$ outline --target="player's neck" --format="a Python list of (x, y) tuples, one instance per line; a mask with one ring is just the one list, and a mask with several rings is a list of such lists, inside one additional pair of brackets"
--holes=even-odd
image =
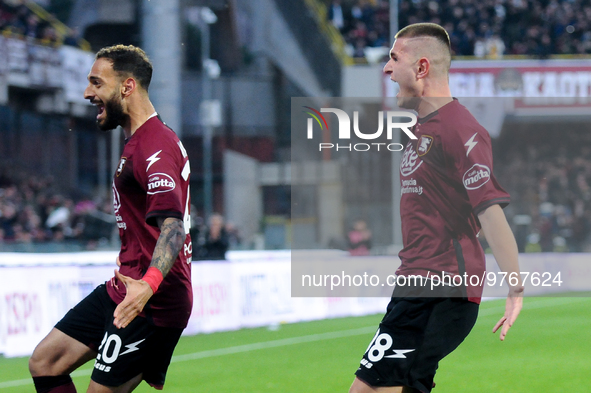
[(423, 118), (436, 111), (453, 100), (452, 96), (446, 97), (438, 96), (436, 97), (422, 97), (417, 110), (419, 118)]
[(436, 111), (453, 100), (447, 79), (447, 74), (444, 79), (440, 78), (434, 78), (424, 81), (421, 97), (417, 110), (420, 119)]
[(128, 108), (128, 120), (127, 124), (123, 125), (124, 133), (126, 138), (130, 138), (154, 113), (155, 109), (148, 97), (138, 97), (138, 102), (130, 104)]
[(420, 119), (436, 111), (453, 100), (447, 81), (444, 82), (440, 80), (431, 80), (425, 82), (423, 89), (422, 96), (417, 111)]

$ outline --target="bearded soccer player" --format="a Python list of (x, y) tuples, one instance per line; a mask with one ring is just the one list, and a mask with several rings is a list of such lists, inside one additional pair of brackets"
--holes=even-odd
[(71, 393), (76, 391), (69, 374), (81, 365), (94, 358), (95, 362), (88, 393), (131, 392), (143, 379), (155, 389), (162, 389), (173, 351), (188, 321), (192, 307), (189, 180), (190, 169), (186, 151), (174, 132), (161, 121), (149, 99), (148, 90), (152, 74), (152, 65), (143, 50), (133, 46), (116, 45), (99, 50), (88, 76), (89, 83), (84, 93), (85, 98), (98, 108), (97, 124), (104, 132), (121, 125), (127, 140), (112, 183), (114, 210), (122, 244), (117, 263), (120, 267), (111, 280), (99, 286), (88, 296), (66, 314), (36, 348), (29, 362), (30, 371), (38, 393)]
[(402, 186), (401, 213), (404, 248), (400, 251), (401, 265), (396, 274), (402, 276), (419, 276), (435, 281), (448, 276), (446, 283), (431, 290), (430, 284), (397, 286), (376, 334), (367, 348), (349, 393), (382, 392), (430, 392), (439, 361), (455, 349), (468, 335), (476, 320), (482, 291), (482, 282), (475, 286), (473, 277), (483, 278), (485, 268), (485, 256), (477, 237), (481, 228), (501, 269), (511, 277), (504, 315), (493, 328), (494, 333), (502, 326), (499, 338), (503, 340), (521, 310), (523, 286), (519, 274), (517, 245), (501, 207), (509, 204), (509, 196), (499, 185), (493, 175), (491, 140), (487, 132), (457, 99), (452, 98), (448, 82), (451, 54), (448, 34), (440, 25), (421, 23), (408, 26), (399, 31), (384, 70), (400, 88), (397, 98), (398, 106), (416, 111), (419, 119), (413, 131), (417, 139), (411, 139), (406, 147), (400, 168)]

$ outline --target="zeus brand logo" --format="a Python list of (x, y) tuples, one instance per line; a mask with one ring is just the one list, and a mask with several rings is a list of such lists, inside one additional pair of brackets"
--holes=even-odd
[(131, 352), (137, 351), (139, 350), (138, 345), (142, 343), (145, 339), (143, 339), (136, 342), (126, 345), (124, 346), (128, 349), (119, 355), (121, 356)]
[(145, 160), (149, 163), (146, 169), (146, 173), (152, 165), (161, 159), (161, 158), (157, 156), (163, 151), (161, 150), (155, 153), (147, 159)]
[(151, 175), (148, 180), (148, 191), (147, 193), (151, 195), (159, 193), (168, 192), (174, 190), (176, 185), (172, 177), (166, 174), (162, 173), (157, 173)]

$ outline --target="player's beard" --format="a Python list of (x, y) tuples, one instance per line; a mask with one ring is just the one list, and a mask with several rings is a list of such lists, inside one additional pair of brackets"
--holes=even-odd
[(109, 100), (105, 101), (105, 115), (104, 119), (97, 120), (97, 124), (99, 128), (103, 131), (109, 131), (114, 129), (118, 126), (123, 124), (125, 120), (126, 115), (125, 114), (120, 100), (118, 101), (116, 97), (117, 93), (114, 93)]

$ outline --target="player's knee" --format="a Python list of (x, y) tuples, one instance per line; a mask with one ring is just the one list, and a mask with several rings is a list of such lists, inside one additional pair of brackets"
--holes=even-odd
[(32, 377), (47, 375), (47, 374), (43, 372), (45, 367), (44, 366), (43, 358), (44, 357), (40, 356), (39, 352), (36, 348), (32, 355), (29, 359), (28, 366), (29, 364), (29, 371)]
[(372, 392), (372, 388), (370, 386), (359, 379), (355, 378), (349, 390), (349, 393), (368, 393)]
[(29, 359), (29, 369), (31, 376), (35, 377), (38, 376), (45, 376), (54, 375), (54, 370), (52, 370), (52, 362), (47, 352), (43, 349), (42, 345), (38, 345)]
[(350, 388), (349, 391), (349, 393), (361, 393), (363, 392), (359, 390), (355, 385), (355, 383), (353, 383)]
[[(356, 378), (350, 388), (349, 393), (374, 393), (378, 391), (376, 388), (357, 378)], [(411, 393), (418, 392), (413, 389), (400, 386), (395, 386), (391, 387), (380, 387), (379, 389), (380, 393), (382, 391), (385, 393)], [(410, 390), (403, 390), (405, 389), (412, 389)]]

